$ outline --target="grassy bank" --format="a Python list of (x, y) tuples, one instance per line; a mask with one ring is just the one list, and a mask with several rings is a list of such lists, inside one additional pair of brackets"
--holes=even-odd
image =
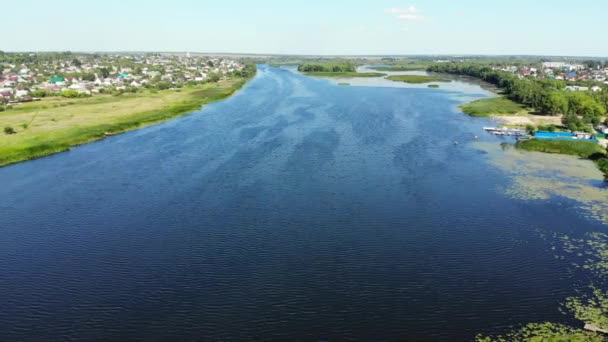
[(58, 97), (46, 98), (42, 101), (17, 105), (13, 109), (0, 113), (0, 126), (13, 128), (17, 133), (0, 135), (0, 166), (40, 157), (67, 150), (74, 146), (101, 139), (108, 135), (124, 132), (177, 117), (199, 109), (204, 104), (223, 99), (231, 95), (245, 84), (248, 79), (234, 79), (174, 90), (155, 91), (147, 90), (140, 93), (124, 94), (119, 96), (101, 95), (87, 98), (71, 99)]
[(367, 77), (381, 77), (387, 74), (380, 73), (368, 72), (364, 73), (354, 72), (303, 72), (304, 75), (320, 77), (346, 78)]
[(463, 112), (469, 115), (474, 116), (481, 117), (495, 115), (511, 115), (526, 111), (525, 107), (510, 100), (503, 97), (494, 97), (496, 98), (480, 99), (460, 106)]
[(418, 84), (434, 82), (450, 82), (449, 80), (443, 79), (437, 76), (417, 75), (393, 75), (386, 78), (393, 81), (403, 82), (407, 83)]
[(596, 142), (588, 141), (551, 140), (535, 140), (523, 141), (516, 143), (517, 148), (529, 151), (564, 154), (577, 156), (589, 159), (598, 159), (606, 155), (606, 150)]

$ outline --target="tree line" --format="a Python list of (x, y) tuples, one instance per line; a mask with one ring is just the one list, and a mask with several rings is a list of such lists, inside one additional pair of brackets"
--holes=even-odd
[(565, 81), (550, 79), (521, 78), (517, 75), (503, 71), (494, 70), (489, 66), (460, 63), (442, 63), (429, 66), (426, 71), (464, 75), (479, 78), (503, 89), (507, 97), (516, 102), (527, 106), (542, 114), (553, 115), (563, 114), (562, 123), (570, 129), (577, 131), (592, 131), (591, 125), (598, 125), (608, 111), (608, 90), (604, 88), (600, 91), (595, 92), (587, 91), (570, 91), (565, 89), (567, 85)]
[(303, 72), (356, 72), (356, 68), (353, 64), (349, 63), (305, 63), (298, 66), (298, 71)]

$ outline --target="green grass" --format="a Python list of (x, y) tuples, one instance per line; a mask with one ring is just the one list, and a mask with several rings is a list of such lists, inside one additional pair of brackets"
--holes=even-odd
[(351, 83), (341, 82), (337, 84), (340, 86), (349, 86), (350, 84)]
[(463, 112), (469, 115), (474, 116), (481, 117), (493, 115), (513, 115), (525, 111), (525, 107), (510, 100), (503, 97), (494, 97), (496, 98), (480, 99), (460, 106)]
[(535, 140), (523, 141), (516, 143), (517, 148), (529, 151), (535, 151), (539, 152), (563, 154), (572, 155), (590, 159), (597, 159), (606, 154), (606, 150), (602, 146), (595, 142), (589, 141), (563, 140)]
[(10, 126), (15, 128), (16, 134), (0, 134), (0, 166), (40, 157), (68, 150), (74, 146), (101, 139), (111, 134), (115, 134), (131, 130), (177, 117), (199, 109), (202, 105), (226, 98), (244, 85), (248, 79), (232, 79), (214, 84), (208, 84), (176, 90), (152, 91), (118, 96), (102, 95), (82, 99), (46, 98), (42, 101), (18, 105), (13, 109), (0, 113), (0, 126)]
[(432, 64), (433, 63), (425, 63), (411, 62), (413, 63), (391, 65), (386, 67), (371, 67), (370, 69), (378, 71), (409, 71), (426, 70), (428, 66)]
[(449, 80), (443, 79), (437, 76), (417, 75), (393, 75), (386, 78), (393, 81), (403, 82), (407, 83), (418, 84), (434, 82), (450, 82)]
[(320, 77), (326, 77), (345, 78), (368, 77), (381, 77), (387, 74), (370, 72), (366, 73), (352, 72), (303, 72), (304, 75)]

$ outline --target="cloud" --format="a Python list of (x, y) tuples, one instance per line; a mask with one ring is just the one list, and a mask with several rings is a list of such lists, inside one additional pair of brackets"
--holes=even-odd
[(385, 10), (385, 13), (393, 16), (398, 19), (405, 20), (420, 20), (424, 18), (423, 16), (419, 14), (418, 10), (413, 6), (409, 6), (411, 7), (403, 8), (393, 8)]

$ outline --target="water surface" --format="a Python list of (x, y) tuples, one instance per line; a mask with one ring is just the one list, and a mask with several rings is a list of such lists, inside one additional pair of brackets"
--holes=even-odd
[(560, 301), (575, 293), (577, 279), (564, 260), (555, 259), (538, 231), (581, 234), (606, 228), (579, 210), (564, 210), (564, 204), (575, 205), (570, 199), (529, 201), (508, 196), (496, 189), (513, 184), (512, 174), (494, 165), (485, 151), (470, 146), (477, 134), (482, 141), (499, 144), (498, 138), (482, 135), (481, 128), (489, 122), (462, 115), (456, 105), (488, 94), (478, 86), (461, 83), (446, 89), (374, 86), (337, 86), (334, 82), (301, 76), (290, 71), (262, 66), (257, 77), (236, 95), (185, 117), (76, 148), (69, 152), (0, 169), (0, 227), (0, 340), (276, 340), (468, 340), (478, 333), (505, 332), (511, 325), (548, 320), (571, 323), (558, 310)]

